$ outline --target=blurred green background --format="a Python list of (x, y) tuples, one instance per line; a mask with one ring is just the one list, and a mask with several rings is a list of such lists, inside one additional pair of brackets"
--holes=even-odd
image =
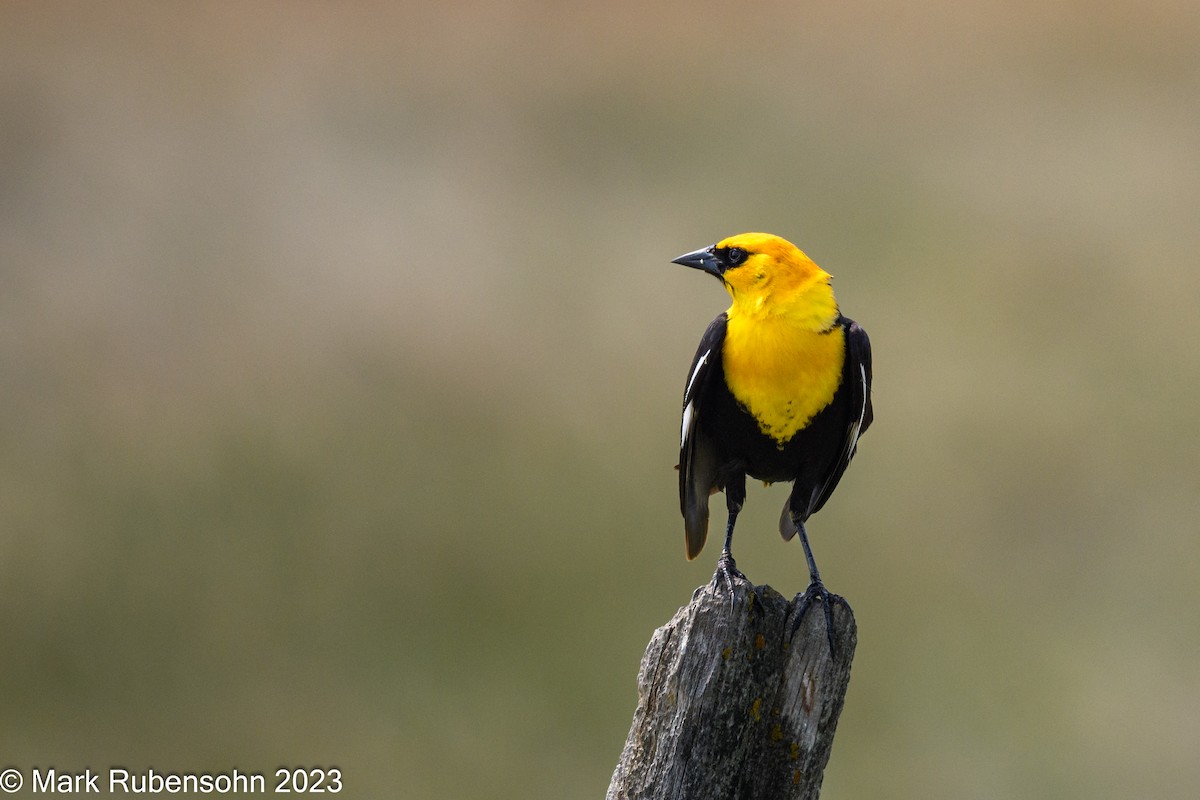
[[(876, 423), (833, 501), (809, 526), (824, 577), (855, 606), (861, 640), (823, 798), (1191, 798), (1200, 795), (1200, 449), (1197, 445), (1200, 317), (1200, 6), (1190, 2), (914, 3), (41, 4), (0, 5), (0, 765), (268, 772), (281, 765), (339, 765), (351, 797), (597, 798), (605, 791), (636, 705), (635, 674), (647, 639), (711, 574), (717, 547), (686, 563), (675, 488), (680, 392), (700, 333), (728, 301), (720, 286), (669, 259), (745, 229), (790, 237), (832, 274), (843, 310), (866, 326), (874, 342)], [(801, 550), (774, 532), (787, 487), (753, 488), (738, 531), (738, 562), (751, 578), (793, 595), (807, 583)]]

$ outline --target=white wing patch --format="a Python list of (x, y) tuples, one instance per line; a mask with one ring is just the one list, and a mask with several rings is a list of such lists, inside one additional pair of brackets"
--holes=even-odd
[(860, 373), (863, 399), (859, 417), (857, 421), (851, 425), (848, 439), (847, 460), (853, 456), (860, 433), (865, 414), (868, 397), (869, 388), (867, 384), (864, 365), (860, 364)]
[(689, 379), (685, 394), (686, 403), (683, 413), (681, 431), (681, 450), (686, 443), (693, 420), (695, 409), (695, 399), (693, 395), (694, 384), (701, 370), (705, 366), (712, 351), (705, 351), (703, 356), (699, 358), (692, 374)]
[(685, 395), (686, 397), (691, 398), (694, 383), (700, 371), (706, 363), (711, 352), (711, 350), (705, 352), (703, 356), (699, 358), (688, 383)]

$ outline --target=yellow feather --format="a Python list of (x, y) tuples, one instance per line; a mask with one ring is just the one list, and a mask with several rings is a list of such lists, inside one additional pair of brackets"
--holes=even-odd
[(726, 382), (735, 397), (754, 416), (762, 432), (782, 446), (809, 423), (818, 412), (829, 404), (840, 385), (845, 355), (844, 331), (837, 325), (838, 309), (830, 284), (830, 276), (790, 242), (771, 235), (752, 233), (732, 237), (719, 243), (718, 247), (742, 247), (751, 253), (744, 263), (725, 272), (723, 280), (733, 299), (728, 316), (723, 358)]

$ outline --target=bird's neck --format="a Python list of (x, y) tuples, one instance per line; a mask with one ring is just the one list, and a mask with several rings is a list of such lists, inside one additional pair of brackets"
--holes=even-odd
[(836, 324), (840, 313), (827, 274), (822, 272), (803, 283), (788, 285), (778, 281), (762, 286), (760, 291), (751, 293), (731, 292), (733, 303), (726, 313), (729, 319), (749, 322), (798, 331), (826, 332)]

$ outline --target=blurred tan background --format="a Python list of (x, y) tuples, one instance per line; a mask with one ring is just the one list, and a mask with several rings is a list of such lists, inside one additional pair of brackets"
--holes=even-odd
[[(710, 576), (718, 548), (686, 563), (674, 473), (684, 373), (705, 325), (728, 304), (720, 285), (669, 260), (740, 230), (766, 229), (794, 240), (833, 275), (843, 310), (866, 326), (874, 342), (876, 423), (834, 499), (809, 527), (824, 577), (855, 606), (861, 640), (823, 798), (1191, 798), (1200, 795), (1200, 449), (1196, 446), (1200, 277), (1200, 6), (1187, 2), (928, 2), (719, 3), (83, 4), (3, 3), (0, 12), (0, 755), (3, 766), (272, 772), (279, 765), (339, 765), (350, 797), (597, 798), (604, 792), (636, 706), (635, 673), (647, 639)], [(792, 595), (807, 583), (802, 553), (773, 532), (786, 487), (752, 488), (735, 551), (748, 576)]]

